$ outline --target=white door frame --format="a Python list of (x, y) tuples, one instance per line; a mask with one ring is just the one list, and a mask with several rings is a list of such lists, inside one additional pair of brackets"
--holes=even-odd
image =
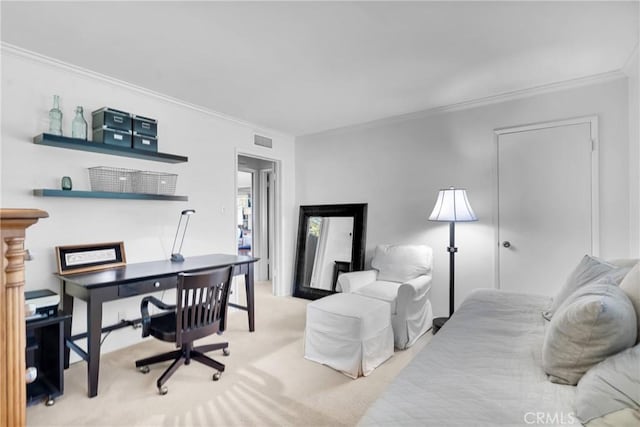
[[(259, 212), (259, 220), (260, 224), (258, 229), (260, 237), (259, 239), (260, 255), (269, 260), (269, 267), (272, 263), (273, 251), (273, 244), (272, 239), (268, 239), (268, 235), (269, 227), (273, 226), (273, 212), (274, 194), (273, 190), (267, 193), (267, 178), (270, 174), (273, 176), (273, 169), (262, 169), (256, 172), (260, 175), (259, 181), (260, 183), (257, 193), (260, 199)], [(260, 273), (260, 277), (268, 277), (269, 275), (267, 264), (263, 264), (261, 268), (263, 269)], [(268, 258), (264, 255), (269, 254)], [(273, 183), (268, 184), (272, 185)]]
[(495, 278), (496, 288), (500, 290), (500, 250), (499, 231), (500, 227), (499, 206), (499, 136), (509, 134), (565, 126), (581, 124), (588, 124), (590, 127), (590, 136), (592, 144), (591, 159), (591, 253), (594, 257), (599, 255), (600, 241), (599, 228), (600, 230), (599, 205), (599, 158), (598, 117), (595, 115), (567, 119), (514, 126), (494, 129), (495, 164), (494, 187), (496, 189), (494, 199), (494, 224), (496, 224), (494, 235), (494, 240)]
[[(282, 279), (282, 272), (284, 271), (283, 246), (282, 202), (282, 184), (279, 175), (281, 170), (281, 160), (260, 155), (247, 151), (240, 150), (236, 148), (234, 153), (233, 162), (234, 175), (233, 184), (233, 206), (236, 206), (237, 188), (238, 160), (238, 156), (243, 156), (250, 157), (272, 162), (274, 166), (273, 179), (271, 186), (274, 196), (273, 212), (274, 228), (272, 237), (273, 241), (273, 251), (271, 257), (272, 295), (278, 295), (278, 289), (283, 288)], [(234, 214), (234, 222), (229, 228), (234, 234), (234, 238), (236, 241), (235, 223), (236, 219)]]

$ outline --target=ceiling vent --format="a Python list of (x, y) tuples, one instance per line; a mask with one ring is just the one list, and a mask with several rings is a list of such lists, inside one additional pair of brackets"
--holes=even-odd
[(271, 148), (273, 147), (273, 143), (272, 139), (267, 137), (256, 134), (254, 134), (254, 144), (260, 146)]

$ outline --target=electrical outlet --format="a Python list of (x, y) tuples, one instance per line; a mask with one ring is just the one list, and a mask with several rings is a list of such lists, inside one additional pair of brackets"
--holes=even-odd
[(119, 311), (118, 314), (118, 322), (121, 322), (126, 321), (127, 315), (126, 317), (126, 312), (122, 311)]

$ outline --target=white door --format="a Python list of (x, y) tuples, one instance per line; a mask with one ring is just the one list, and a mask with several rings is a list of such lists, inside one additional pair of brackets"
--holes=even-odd
[(554, 296), (570, 272), (585, 254), (597, 254), (597, 165), (595, 158), (597, 123), (595, 117), (496, 131), (498, 148), (498, 279), (500, 289)]

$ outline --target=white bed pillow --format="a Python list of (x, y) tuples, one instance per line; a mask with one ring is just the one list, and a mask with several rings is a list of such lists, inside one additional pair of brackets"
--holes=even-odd
[(607, 260), (607, 262), (614, 265), (618, 267), (625, 267), (630, 269), (640, 262), (638, 258), (624, 258), (622, 259), (613, 259)]
[[(579, 288), (604, 276), (615, 271), (618, 267), (601, 259), (587, 255), (585, 255), (568, 278), (555, 297), (549, 310), (542, 313), (545, 319), (550, 320), (566, 298)], [(618, 279), (622, 280), (623, 276)]]
[(637, 330), (635, 311), (625, 292), (606, 278), (597, 282), (584, 285), (569, 296), (559, 308), (549, 324), (546, 332), (542, 350), (542, 359), (543, 369), (548, 375), (551, 382), (563, 384), (575, 385), (587, 370), (608, 357), (632, 346), (636, 342)]
[(620, 410), (595, 419), (585, 424), (585, 427), (636, 427), (640, 426), (640, 411), (629, 408)]
[(592, 368), (582, 377), (577, 386), (575, 404), (577, 418), (583, 423), (588, 423), (608, 416), (617, 418), (617, 425), (624, 425), (625, 419), (639, 423), (630, 425), (640, 425), (640, 345), (635, 346), (612, 356)]
[(374, 269), (378, 270), (378, 275), (377, 280), (404, 283), (419, 276), (429, 274), (431, 270), (432, 262), (432, 249), (427, 246), (421, 245), (378, 245), (375, 250), (375, 254), (371, 264)]
[(619, 286), (626, 294), (635, 308), (638, 331), (638, 337), (637, 342), (640, 343), (640, 266), (637, 262), (636, 264), (621, 282)]

